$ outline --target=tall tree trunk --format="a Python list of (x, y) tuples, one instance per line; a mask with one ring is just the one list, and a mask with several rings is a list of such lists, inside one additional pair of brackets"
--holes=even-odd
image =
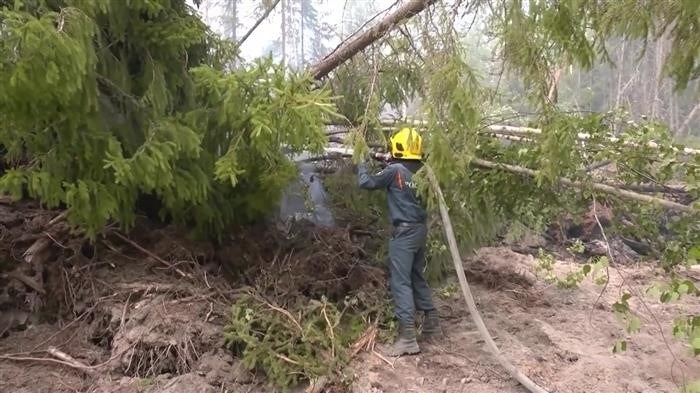
[(228, 0), (226, 4), (226, 9), (227, 17), (226, 17), (228, 25), (228, 38), (233, 42), (237, 41), (237, 29), (238, 21), (237, 8), (237, 4), (238, 0)]
[(287, 10), (287, 0), (282, 0), (282, 13), (281, 32), (282, 60), (283, 64), (286, 64), (286, 58), (287, 30), (286, 26)]
[[(690, 128), (688, 127), (693, 118), (698, 110), (700, 110), (700, 103), (697, 103), (690, 112), (684, 120), (680, 127), (679, 127), (677, 131), (678, 135), (689, 135), (690, 133)], [(683, 130), (687, 128), (687, 130)]]
[(304, 43), (305, 39), (304, 34), (304, 26), (305, 22), (306, 4), (307, 0), (301, 0), (300, 3), (300, 47), (301, 45), (300, 54), (300, 65), (301, 67), (305, 66), (305, 52)]
[(622, 42), (618, 50), (617, 78), (617, 84), (615, 104), (615, 108), (619, 108), (621, 103), (622, 95), (623, 91), (622, 86), (622, 82), (623, 76), (625, 69), (625, 63), (626, 55), (625, 51), (626, 49), (626, 41), (622, 40)]
[(557, 104), (558, 100), (558, 86), (564, 66), (557, 66), (550, 77), (550, 82), (547, 93), (546, 92), (546, 97), (551, 104)]
[(664, 51), (664, 36), (662, 36), (657, 39), (655, 51), (654, 65), (655, 65), (653, 82), (654, 81), (652, 98), (650, 116), (653, 119), (657, 117), (658, 106), (659, 98), (659, 92), (662, 82), (663, 53)]

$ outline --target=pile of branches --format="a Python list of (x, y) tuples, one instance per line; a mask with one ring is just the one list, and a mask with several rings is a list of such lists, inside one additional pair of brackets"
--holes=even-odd
[[(246, 262), (242, 279), (249, 289), (234, 305), (226, 329), (226, 340), (228, 347), (241, 357), (247, 367), (264, 371), (268, 378), (282, 388), (311, 380), (340, 380), (343, 367), (357, 351), (357, 342), (367, 337), (367, 331), (376, 332), (377, 326), (388, 319), (390, 311), (384, 270), (368, 262), (368, 256), (359, 241), (346, 229), (318, 227), (307, 221), (298, 221), (287, 231), (270, 228), (238, 234), (238, 240), (232, 243), (238, 250), (225, 249), (226, 254), (245, 256)], [(256, 241), (242, 241), (245, 235), (256, 237)]]

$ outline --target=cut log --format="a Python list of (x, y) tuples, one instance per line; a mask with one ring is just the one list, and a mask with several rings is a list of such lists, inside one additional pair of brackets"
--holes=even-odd
[(419, 13), (437, 1), (435, 0), (412, 0), (405, 3), (394, 12), (383, 19), (368, 30), (361, 34), (354, 37), (343, 43), (336, 49), (315, 65), (311, 67), (310, 72), (317, 81), (328, 75), (331, 71), (388, 33), (400, 23)]
[[(36, 263), (41, 264), (48, 255), (48, 249), (53, 242), (51, 232), (57, 224), (61, 222), (66, 218), (67, 212), (64, 211), (49, 221), (44, 228), (44, 235), (36, 240), (23, 254), (25, 262), (32, 264)], [(67, 228), (62, 228), (61, 230), (55, 232), (63, 232)]]

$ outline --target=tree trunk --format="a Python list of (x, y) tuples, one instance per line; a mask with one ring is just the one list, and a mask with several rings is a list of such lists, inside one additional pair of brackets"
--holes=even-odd
[(301, 0), (300, 5), (300, 65), (301, 67), (305, 66), (305, 56), (304, 39), (305, 41), (304, 33), (305, 15), (306, 9), (305, 4), (306, 6), (306, 0)]
[(657, 39), (656, 45), (654, 62), (655, 68), (653, 81), (654, 81), (652, 98), (651, 107), (651, 118), (656, 120), (657, 116), (659, 97), (659, 92), (662, 82), (663, 53), (664, 51), (664, 36), (662, 36)]
[(548, 100), (551, 104), (556, 105), (558, 101), (558, 84), (559, 84), (564, 65), (556, 67), (550, 78), (550, 84), (546, 96)]
[(229, 39), (233, 42), (237, 41), (237, 27), (238, 23), (237, 6), (237, 0), (228, 0), (227, 3), (226, 11), (228, 15), (228, 31)]
[(270, 14), (274, 9), (280, 2), (282, 0), (276, 0), (264, 13), (248, 31), (241, 39), (236, 45), (239, 49), (242, 45), (249, 37), (259, 26)]
[[(631, 200), (660, 206), (668, 210), (678, 211), (688, 213), (698, 213), (696, 208), (660, 198), (625, 190), (605, 184), (599, 183), (591, 183), (590, 186), (594, 190), (611, 194)], [(486, 168), (506, 171), (531, 177), (538, 177), (539, 171), (515, 165), (503, 164), (475, 158), (472, 161), (475, 165)], [(564, 178), (559, 178), (558, 182), (563, 185), (579, 189), (585, 189), (586, 185), (585, 183)]]
[(625, 57), (626, 41), (623, 40), (618, 50), (619, 54), (618, 58), (617, 71), (617, 89), (615, 103), (615, 108), (620, 108), (623, 90), (622, 80), (625, 68)]
[(348, 40), (343, 43), (336, 49), (319, 62), (309, 69), (314, 78), (318, 80), (328, 75), (331, 71), (362, 50), (385, 35), (400, 23), (419, 13), (437, 1), (435, 0), (412, 0), (405, 3), (394, 12), (386, 17), (367, 31)]
[(281, 34), (281, 39), (282, 63), (286, 65), (286, 39), (287, 31), (286, 27), (287, 7), (287, 0), (282, 0), (282, 11)]
[[(695, 105), (691, 111), (684, 120), (680, 127), (677, 129), (678, 135), (690, 135), (690, 130), (689, 125), (696, 113), (700, 108), (700, 103), (699, 103)], [(687, 127), (689, 127), (685, 131), (683, 130)]]

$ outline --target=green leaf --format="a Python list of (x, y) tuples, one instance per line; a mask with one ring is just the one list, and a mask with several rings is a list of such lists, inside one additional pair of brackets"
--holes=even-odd
[(661, 294), (660, 299), (660, 301), (663, 303), (668, 303), (672, 301), (673, 299), (674, 292), (665, 291)]
[(700, 355), (700, 337), (695, 337), (692, 341), (691, 343), (694, 353), (695, 356)]
[(619, 302), (615, 302), (612, 306), (613, 310), (619, 313), (621, 313), (623, 314), (629, 311), (629, 306), (628, 308), (627, 304)]
[(613, 353), (618, 353), (623, 352), (627, 350), (627, 342), (623, 340), (615, 344), (612, 350)]
[(587, 264), (583, 266), (582, 270), (584, 275), (586, 275), (590, 273), (592, 268), (591, 267), (589, 264)]
[(694, 265), (699, 263), (700, 259), (700, 244), (699, 246), (695, 246), (689, 249), (688, 256), (689, 264)]
[(639, 318), (635, 316), (630, 316), (628, 324), (627, 331), (630, 333), (634, 333), (639, 332), (639, 331), (641, 327), (641, 322)]

